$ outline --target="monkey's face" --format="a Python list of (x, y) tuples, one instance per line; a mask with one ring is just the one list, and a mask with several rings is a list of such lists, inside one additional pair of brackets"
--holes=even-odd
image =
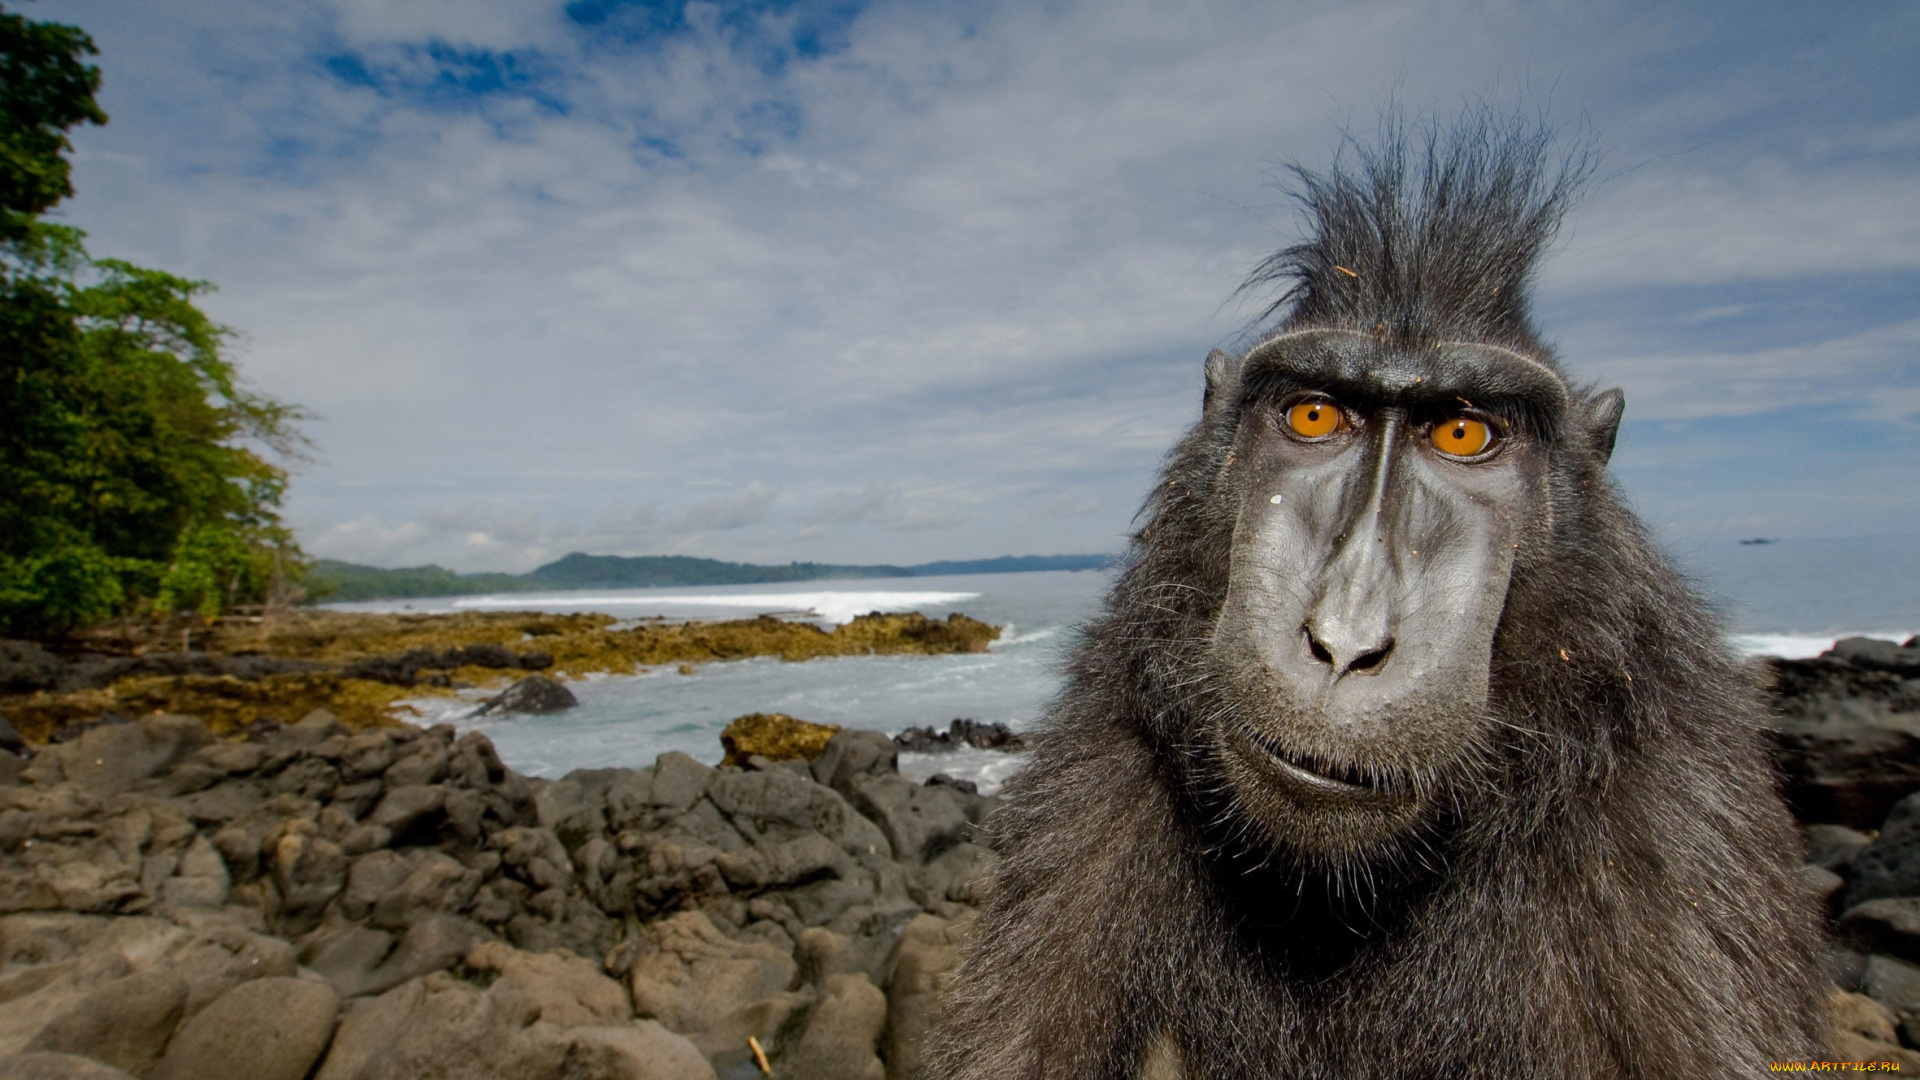
[(1227, 587), (1208, 653), (1229, 707), (1216, 711), (1206, 734), (1231, 796), (1272, 841), (1301, 855), (1336, 860), (1358, 860), (1432, 817), (1464, 775), (1488, 729), (1488, 669), (1517, 550), (1548, 528), (1547, 439), (1565, 408), (1566, 392), (1552, 369), (1506, 349), (1461, 344), (1416, 351), (1395, 350), (1367, 335), (1321, 331), (1282, 336), (1251, 352), (1233, 377), (1232, 441), (1215, 490), (1236, 505)]

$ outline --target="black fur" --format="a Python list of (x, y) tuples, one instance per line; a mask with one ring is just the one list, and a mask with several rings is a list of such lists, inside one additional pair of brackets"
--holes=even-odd
[[(1088, 628), (1030, 766), (1013, 783), (997, 826), (1007, 855), (938, 1029), (927, 1075), (962, 1080), (1135, 1076), (1177, 1063), (1188, 1078), (1749, 1077), (1820, 1052), (1824, 995), (1816, 919), (1795, 878), (1798, 842), (1763, 753), (1764, 711), (1755, 676), (1729, 649), (1710, 611), (1656, 549), (1604, 474), (1620, 399), (1576, 387), (1550, 432), (1546, 532), (1519, 551), (1494, 642), (1487, 731), (1443, 784), (1444, 812), (1402, 842), (1337, 863), (1295, 857), (1243, 821), (1200, 732), (1235, 701), (1206, 657), (1225, 589), (1235, 510), (1218, 489), (1238, 419), (1236, 394), (1210, 394), (1202, 419), (1173, 451), (1103, 616)], [(1529, 320), (1526, 285), (1584, 171), (1553, 168), (1546, 134), (1485, 118), (1414, 144), (1399, 128), (1349, 170), (1297, 173), (1314, 235), (1262, 264), (1252, 283), (1286, 282), (1281, 329), (1327, 326), (1364, 331), (1413, 348), (1439, 340), (1492, 342), (1554, 365)], [(1215, 357), (1209, 378), (1230, 379), (1232, 364)]]

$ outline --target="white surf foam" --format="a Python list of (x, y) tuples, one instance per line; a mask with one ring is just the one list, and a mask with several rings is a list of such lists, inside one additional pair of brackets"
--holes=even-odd
[(982, 795), (996, 795), (1004, 783), (1020, 771), (1030, 759), (1030, 754), (986, 750), (965, 747), (939, 752), (903, 752), (898, 755), (899, 770), (903, 775), (923, 783), (936, 774), (944, 774), (954, 778), (974, 781)]
[(1749, 655), (1766, 655), (1789, 659), (1806, 659), (1815, 657), (1831, 648), (1837, 640), (1858, 636), (1871, 637), (1903, 642), (1913, 635), (1914, 631), (1864, 631), (1821, 635), (1764, 633), (1731, 635), (1731, 639), (1737, 648)]
[(455, 600), (454, 607), (510, 609), (562, 605), (576, 609), (645, 608), (668, 610), (684, 607), (714, 607), (752, 610), (758, 613), (797, 613), (835, 624), (846, 623), (856, 616), (874, 611), (895, 612), (946, 606), (979, 598), (980, 594), (970, 592), (846, 591), (820, 591), (816, 592), (670, 595), (588, 595), (580, 593), (546, 596), (535, 594), (479, 596)]

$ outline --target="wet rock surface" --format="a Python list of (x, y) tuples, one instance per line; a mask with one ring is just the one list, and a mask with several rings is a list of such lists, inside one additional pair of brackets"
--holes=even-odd
[[(900, 739), (848, 729), (785, 761), (755, 751), (720, 769), (671, 752), (646, 768), (582, 770), (553, 781), (509, 771), (484, 737), (443, 727), (351, 730), (324, 711), (218, 739), (196, 718), (164, 713), (85, 724), (60, 743), (0, 747), (0, 1078), (249, 1076), (357, 1080), (412, 1077), (720, 1079), (759, 1076), (749, 1039), (763, 1047), (778, 1077), (910, 1077), (996, 864), (991, 819), (999, 803), (942, 778), (920, 785), (897, 772), (898, 752), (909, 747), (1007, 745), (990, 727), (957, 724)], [(1781, 710), (1779, 761), (1806, 829), (1809, 886), (1828, 899), (1834, 919), (1834, 1051), (1844, 1059), (1920, 1063), (1920, 775), (1882, 736), (1916, 734), (1908, 644), (1853, 644), (1819, 660), (1773, 663)], [(32, 654), (5, 659), (35, 671)]]
[(1900, 1062), (1903, 1070), (1920, 1069), (1920, 638), (1901, 642), (1856, 638), (1843, 640), (1816, 659), (1766, 661), (1780, 714), (1775, 748), (1789, 801), (1805, 830), (1808, 865), (1802, 876), (1833, 916), (1835, 993), (1833, 1051), (1843, 1060)]
[(71, 741), (36, 747), (0, 785), (0, 1076), (279, 1078), (500, 1077), (714, 1078), (759, 1075), (748, 1037), (762, 1046), (778, 1076), (871, 1078), (906, 1076), (995, 857), (986, 825), (998, 802), (949, 785), (918, 785), (896, 773), (893, 742), (877, 732), (836, 732), (813, 757), (713, 768), (672, 753), (646, 768), (585, 770), (556, 781), (527, 778), (505, 768), (483, 735), (407, 727), (351, 732), (325, 711), (233, 741), (216, 738), (195, 718), (165, 714), (89, 727)]

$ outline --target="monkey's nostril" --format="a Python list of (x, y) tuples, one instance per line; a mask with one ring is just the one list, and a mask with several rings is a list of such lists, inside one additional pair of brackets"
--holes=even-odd
[(1384, 661), (1392, 650), (1394, 642), (1390, 639), (1380, 648), (1357, 657), (1348, 665), (1347, 672), (1368, 673), (1374, 673)]
[(1303, 632), (1306, 638), (1310, 652), (1316, 660), (1332, 666), (1334, 662), (1332, 654), (1313, 634), (1310, 628), (1303, 627)]

